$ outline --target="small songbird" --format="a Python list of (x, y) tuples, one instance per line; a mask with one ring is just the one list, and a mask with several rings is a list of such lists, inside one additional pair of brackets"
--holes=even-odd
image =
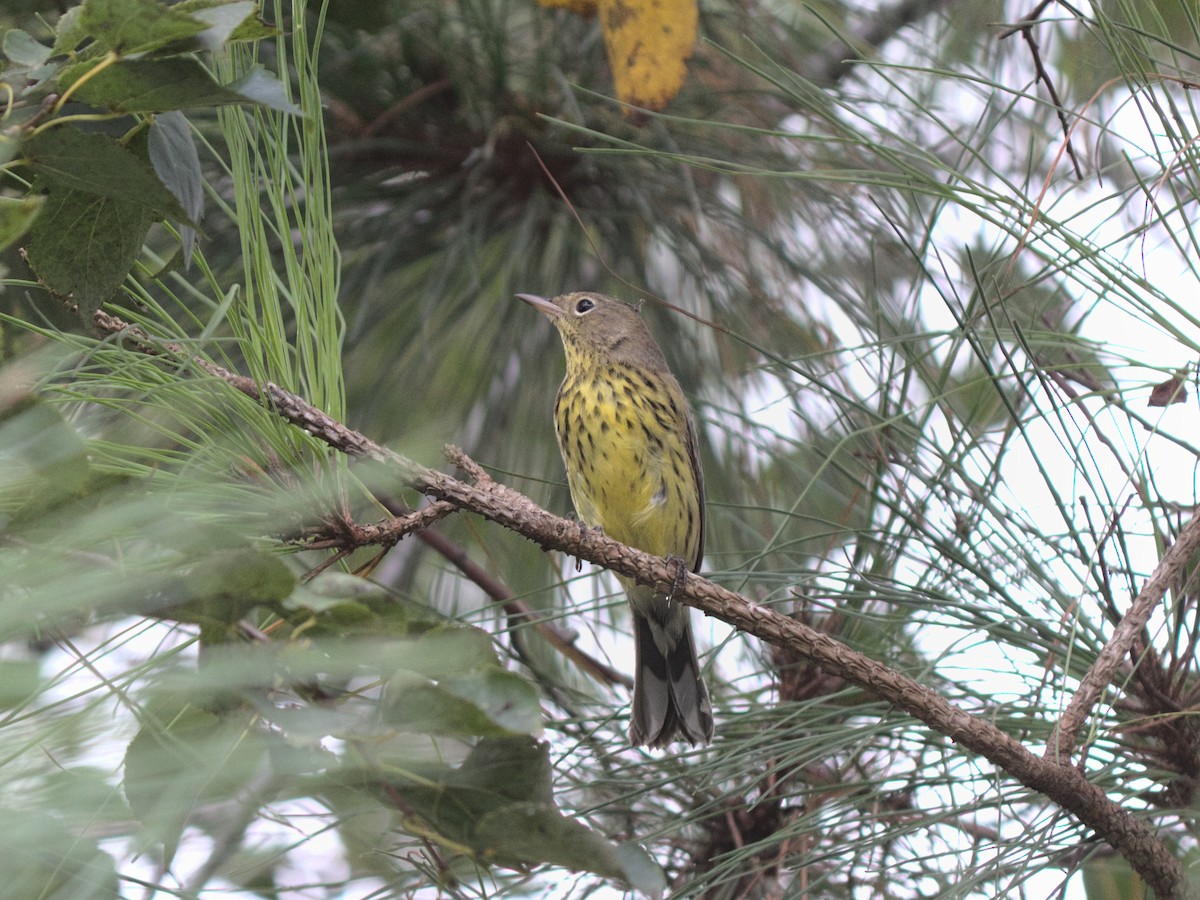
[[(574, 292), (548, 300), (528, 293), (516, 295), (546, 315), (556, 325), (566, 352), (566, 374), (555, 403), (555, 426), (572, 498), (579, 519), (618, 541), (654, 555), (682, 560), (693, 571), (698, 571), (703, 555), (705, 517), (703, 480), (698, 458), (697, 433), (687, 402), (661, 351), (636, 310), (622, 301), (598, 293)], [(633, 745), (663, 746), (676, 738), (707, 744), (714, 734), (711, 703), (699, 670), (688, 608), (630, 579), (619, 578), (632, 606), (637, 659), (629, 736)]]

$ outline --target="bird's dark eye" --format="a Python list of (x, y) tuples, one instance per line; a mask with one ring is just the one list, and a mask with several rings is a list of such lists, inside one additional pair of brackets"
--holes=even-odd
[(581, 315), (586, 313), (595, 307), (595, 304), (591, 299), (585, 298), (578, 301), (575, 307), (575, 312)]

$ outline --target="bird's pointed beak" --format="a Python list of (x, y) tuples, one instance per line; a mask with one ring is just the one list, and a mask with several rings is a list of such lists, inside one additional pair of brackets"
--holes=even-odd
[(529, 304), (552, 320), (556, 319), (562, 315), (562, 310), (548, 299), (532, 294), (518, 293), (514, 295)]

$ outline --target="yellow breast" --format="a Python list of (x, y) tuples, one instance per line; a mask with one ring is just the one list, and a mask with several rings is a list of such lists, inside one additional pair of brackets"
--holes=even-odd
[(602, 528), (609, 537), (659, 556), (676, 556), (695, 566), (699, 557), (701, 502), (700, 489), (688, 445), (691, 438), (683, 400), (677, 384), (608, 366), (597, 372), (569, 373), (560, 390), (555, 412), (556, 428), (576, 512), (584, 523)]

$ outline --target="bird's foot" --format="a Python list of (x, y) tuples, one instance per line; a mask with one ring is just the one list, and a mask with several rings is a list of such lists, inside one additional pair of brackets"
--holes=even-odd
[[(595, 525), (590, 525), (577, 519), (577, 523), (583, 533), (592, 533), (600, 535), (604, 534), (603, 526)], [(575, 561), (575, 570), (577, 573), (581, 572), (583, 560), (576, 556)]]
[(672, 554), (665, 557), (668, 564), (674, 563), (676, 566), (675, 574), (672, 580), (670, 589), (667, 596), (668, 601), (674, 600), (675, 595), (681, 588), (686, 580), (688, 572), (688, 566), (685, 560)]

